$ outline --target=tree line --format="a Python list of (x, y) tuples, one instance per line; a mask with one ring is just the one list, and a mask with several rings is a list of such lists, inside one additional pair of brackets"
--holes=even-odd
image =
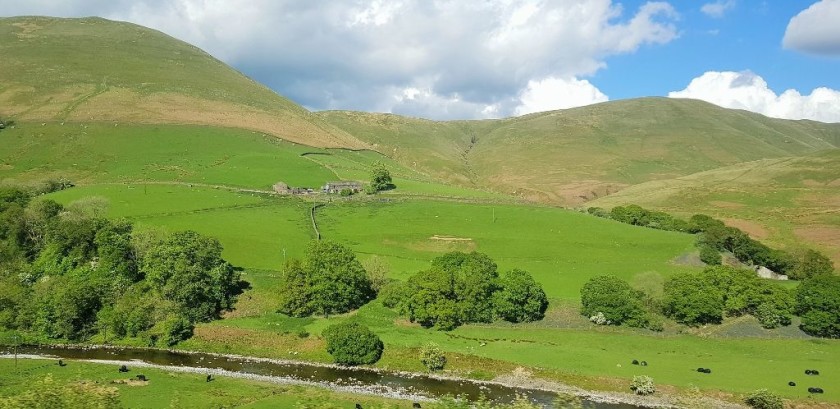
[(542, 288), (529, 273), (516, 269), (500, 274), (491, 257), (481, 253), (451, 252), (434, 259), (429, 269), (417, 273), (404, 282), (376, 277), (368, 273), (349, 248), (329, 241), (314, 241), (309, 244), (303, 260), (292, 260), (287, 263), (279, 296), (280, 302), (279, 312), (292, 316), (328, 315), (344, 313), (358, 308), (375, 298), (379, 298), (385, 306), (396, 310), (411, 320), (429, 328), (450, 330), (464, 323), (489, 322), (499, 319), (514, 322), (541, 320), (548, 305), (547, 298)]
[(662, 317), (668, 317), (681, 324), (692, 326), (721, 323), (725, 317), (753, 315), (765, 329), (790, 325), (795, 314), (801, 318), (800, 328), (805, 332), (816, 337), (840, 338), (840, 277), (827, 273), (821, 273), (808, 277), (795, 289), (787, 289), (776, 282), (759, 278), (753, 271), (724, 266), (710, 266), (698, 273), (679, 273), (665, 280), (661, 293), (633, 288), (629, 283), (617, 277), (608, 275), (591, 278), (581, 289), (581, 313), (595, 323), (607, 325), (623, 325), (660, 330), (664, 329)]
[(147, 345), (170, 346), (191, 336), (195, 323), (205, 322), (218, 318), (221, 312), (232, 307), (243, 285), (238, 271), (221, 257), (222, 247), (217, 240), (191, 231), (164, 233), (152, 231), (138, 232), (130, 222), (122, 220), (112, 221), (104, 217), (103, 200), (90, 199), (74, 202), (65, 207), (52, 200), (34, 197), (32, 193), (14, 187), (2, 187), (0, 191), (0, 328), (24, 331), (46, 340), (55, 339), (82, 341), (98, 335), (105, 339), (132, 337)]
[(792, 279), (803, 279), (813, 276), (834, 271), (833, 263), (827, 256), (815, 250), (807, 249), (791, 252), (778, 249), (773, 249), (753, 238), (738, 228), (728, 226), (722, 221), (703, 214), (695, 214), (688, 220), (682, 220), (664, 212), (648, 210), (637, 205), (615, 206), (611, 211), (596, 207), (587, 208), (587, 213), (600, 217), (607, 218), (627, 224), (665, 230), (697, 234), (697, 246), (700, 251), (700, 257), (703, 262), (710, 265), (718, 265), (722, 263), (721, 252), (729, 252), (740, 262), (749, 265), (758, 265), (763, 266), (777, 273), (786, 275)]

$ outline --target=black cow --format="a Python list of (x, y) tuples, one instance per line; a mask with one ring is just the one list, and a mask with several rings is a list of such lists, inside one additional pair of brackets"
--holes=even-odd
[(792, 387), (795, 387), (796, 385), (796, 383), (792, 381), (788, 382), (788, 385)]
[(144, 374), (139, 374), (135, 377), (140, 381), (144, 381), (144, 382), (148, 380)]
[(418, 402), (414, 402), (413, 401), (412, 408), (416, 409), (420, 409), (421, 408), (421, 404)]
[(63, 367), (67, 365), (62, 361), (64, 360), (60, 359), (59, 359), (57, 363), (58, 366)]
[(129, 370), (126, 365), (121, 365), (118, 370), (121, 373), (125, 373), (129, 371)]
[(640, 366), (648, 366), (648, 363), (645, 361), (641, 361), (640, 364)]
[(639, 361), (634, 359), (631, 363), (633, 364), (631, 365), (639, 365)]
[(809, 387), (808, 390), (809, 393), (816, 394), (820, 394), (824, 393), (822, 388), (816, 387)]
[(358, 403), (355, 404), (355, 409), (363, 409), (362, 405)]

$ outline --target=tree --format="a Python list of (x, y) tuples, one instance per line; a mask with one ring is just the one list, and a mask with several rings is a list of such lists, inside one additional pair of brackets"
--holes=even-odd
[(280, 312), (295, 316), (305, 316), (316, 314), (327, 316), (347, 312), (360, 307), (372, 299), (375, 294), (371, 287), (371, 283), (364, 269), (357, 259), (353, 251), (346, 247), (329, 241), (312, 241), (307, 248), (306, 255), (302, 263), (293, 263), (288, 266), (280, 296), (281, 302)]
[(393, 189), (394, 187), (390, 173), (382, 162), (377, 161), (373, 164), (371, 172), (371, 189), (374, 193), (385, 190)]
[(367, 274), (368, 279), (371, 285), (371, 289), (378, 294), (383, 287), (391, 281), (388, 277), (388, 273), (390, 269), (387, 260), (379, 256), (375, 255), (362, 263), (363, 267)]
[(831, 338), (840, 338), (840, 277), (832, 275), (818, 275), (802, 282), (797, 289), (796, 296), (796, 311), (802, 318), (801, 329), (807, 333), (815, 336)]
[(240, 274), (226, 261), (221, 257), (222, 247), (218, 240), (204, 236), (192, 231), (174, 233), (164, 240), (148, 250), (144, 257), (142, 270), (155, 289), (166, 299), (175, 303), (192, 322), (203, 322), (216, 318), (222, 310), (232, 308), (238, 293)]
[(495, 293), (494, 303), (497, 316), (507, 321), (516, 323), (536, 321), (542, 319), (548, 306), (548, 301), (544, 291), (528, 272), (515, 269), (502, 275), (500, 280), (501, 290)]
[(653, 394), (656, 390), (654, 382), (652, 378), (648, 376), (642, 375), (640, 376), (634, 376), (631, 382), (630, 388), (635, 394), (644, 396)]
[(581, 313), (588, 318), (600, 312), (611, 324), (618, 325), (630, 321), (637, 321), (642, 319), (646, 313), (643, 308), (639, 292), (633, 290), (627, 282), (615, 276), (609, 275), (592, 277), (581, 289)]
[(335, 362), (342, 365), (351, 365), (370, 364), (374, 363), (380, 359), (384, 346), (380, 338), (365, 326), (355, 322), (346, 321), (341, 323), (332, 325), (328, 327), (324, 330), (323, 335), (327, 343), (327, 352), (331, 354)]
[(720, 323), (723, 318), (724, 300), (720, 290), (698, 275), (683, 273), (672, 276), (664, 285), (663, 312), (677, 322), (688, 325), (699, 325), (711, 323)]

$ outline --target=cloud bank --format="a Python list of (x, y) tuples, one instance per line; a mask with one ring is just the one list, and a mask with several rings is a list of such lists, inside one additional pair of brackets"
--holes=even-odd
[(814, 4), (791, 19), (786, 29), (782, 43), (785, 48), (813, 54), (835, 56), (840, 56), (840, 0), (823, 0)]
[(718, 0), (718, 1), (710, 3), (703, 4), (701, 7), (701, 12), (712, 18), (722, 18), (727, 12), (735, 7), (736, 2), (733, 0)]
[(671, 92), (667, 95), (672, 98), (690, 98), (703, 100), (723, 107), (748, 110), (772, 117), (788, 119), (808, 119), (826, 122), (840, 122), (840, 91), (822, 87), (814, 89), (809, 95), (803, 95), (792, 88), (778, 95), (771, 89), (763, 78), (749, 71), (737, 72), (726, 71), (722, 72), (709, 71), (692, 80), (686, 88), (680, 91)]

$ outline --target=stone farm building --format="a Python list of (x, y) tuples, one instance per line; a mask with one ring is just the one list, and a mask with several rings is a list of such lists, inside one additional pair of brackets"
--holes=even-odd
[(362, 191), (362, 183), (355, 181), (335, 181), (326, 183), (322, 188), (323, 193), (335, 194), (339, 193), (343, 190), (348, 189), (355, 193)]
[(273, 189), (277, 194), (284, 195), (294, 195), (309, 194), (314, 193), (314, 189), (303, 187), (291, 187), (281, 181), (273, 185)]

